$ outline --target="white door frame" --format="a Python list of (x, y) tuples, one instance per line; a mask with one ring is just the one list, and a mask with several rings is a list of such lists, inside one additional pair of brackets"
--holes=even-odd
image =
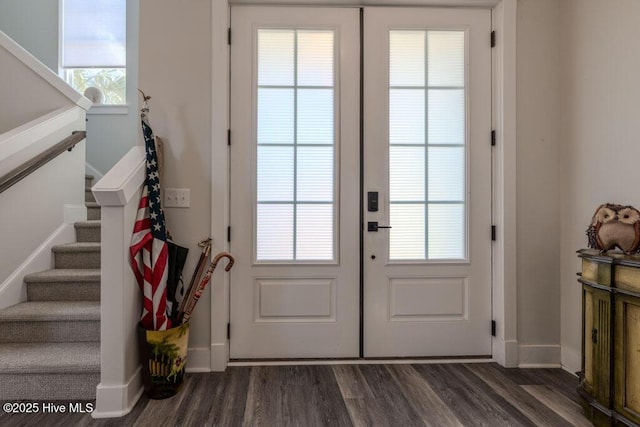
[[(355, 7), (376, 5), (403, 6), (452, 6), (487, 7), (492, 9), (492, 25), (497, 34), (496, 46), (493, 50), (493, 127), (498, 135), (493, 154), (493, 222), (497, 229), (496, 240), (493, 245), (492, 267), (493, 271), (492, 290), (493, 318), (497, 323), (496, 334), (492, 341), (492, 359), (504, 367), (516, 367), (518, 362), (517, 322), (516, 247), (516, 15), (517, 0), (335, 0), (230, 0), (233, 4), (278, 5), (350, 6)], [(229, 47), (227, 39), (230, 22), (230, 7), (229, 0), (213, 0), (212, 7), (212, 175), (211, 234), (213, 238), (213, 253), (229, 248), (226, 237), (229, 220), (229, 152), (227, 142), (227, 131), (229, 127)], [(211, 298), (211, 338), (210, 367), (212, 371), (225, 371), (228, 361), (229, 349), (227, 335), (227, 324), (229, 320), (229, 275), (225, 275), (225, 280), (212, 283)]]

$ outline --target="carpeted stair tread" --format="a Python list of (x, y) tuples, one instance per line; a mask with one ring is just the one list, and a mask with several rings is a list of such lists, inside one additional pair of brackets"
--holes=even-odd
[(96, 202), (86, 202), (85, 205), (87, 209), (87, 219), (90, 220), (97, 220), (101, 219), (101, 206)]
[(76, 238), (78, 242), (101, 242), (101, 220), (88, 220), (86, 221), (79, 221), (74, 224), (76, 234)]
[(100, 268), (101, 254), (101, 247), (99, 242), (76, 242), (53, 246), (52, 250), (54, 257), (54, 262), (55, 268), (72, 269), (78, 268), (91, 269)]
[(24, 282), (28, 284), (31, 283), (67, 282), (100, 282), (100, 269), (52, 269), (26, 275), (24, 278)]
[(75, 228), (100, 228), (101, 224), (101, 220), (87, 220), (85, 221), (78, 221), (74, 223)]
[(100, 342), (67, 342), (65, 343), (11, 343), (0, 345), (0, 373), (5, 374), (17, 373), (24, 374), (53, 373), (81, 373), (100, 372)]
[(91, 190), (91, 187), (85, 187), (85, 202), (95, 202), (96, 200)]
[(57, 245), (53, 246), (52, 251), (55, 253), (59, 253), (66, 252), (71, 253), (94, 252), (100, 252), (101, 243), (95, 242), (72, 242), (74, 243), (69, 243)]
[(61, 321), (100, 321), (100, 301), (29, 301), (8, 307), (0, 311), (0, 322), (17, 322), (21, 321), (34, 322)]
[(26, 284), (28, 301), (100, 301), (100, 269), (53, 269), (31, 274), (24, 277), (24, 283)]

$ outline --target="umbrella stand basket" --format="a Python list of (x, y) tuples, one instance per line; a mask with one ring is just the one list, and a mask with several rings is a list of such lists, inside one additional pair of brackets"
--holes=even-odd
[(161, 331), (146, 330), (139, 323), (137, 328), (140, 359), (142, 366), (143, 383), (146, 395), (151, 399), (164, 399), (176, 395), (183, 381), (186, 366), (189, 332), (189, 321), (176, 327)]

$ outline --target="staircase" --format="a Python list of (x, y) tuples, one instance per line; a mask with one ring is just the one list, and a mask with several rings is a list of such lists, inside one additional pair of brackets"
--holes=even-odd
[(52, 250), (54, 259), (54, 269), (27, 275), (24, 279), (27, 290), (27, 301), (7, 308), (0, 311), (0, 400), (95, 400), (96, 388), (100, 380), (100, 209), (90, 190), (93, 178), (89, 175), (85, 179), (85, 196), (88, 220), (75, 223), (76, 242), (54, 246)]

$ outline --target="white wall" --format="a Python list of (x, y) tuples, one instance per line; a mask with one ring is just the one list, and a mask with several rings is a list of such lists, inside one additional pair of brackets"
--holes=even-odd
[(84, 180), (83, 173), (84, 167), (85, 145), (83, 140), (70, 152), (64, 152), (36, 171), (0, 194), (0, 234), (3, 245), (0, 254), (0, 284), (48, 237), (64, 222), (64, 205), (82, 206), (84, 202)]
[(636, 172), (640, 155), (640, 85), (637, 80), (640, 75), (640, 58), (638, 54), (640, 3), (636, 0), (601, 1), (597, 0), (562, 0), (561, 7), (563, 28), (560, 40), (562, 47), (562, 153), (561, 188), (562, 194), (561, 279), (563, 364), (572, 370), (580, 369), (581, 327), (581, 292), (575, 274), (581, 268), (574, 251), (587, 245), (585, 232), (596, 206), (607, 201), (640, 206), (640, 191), (637, 187)]
[(559, 156), (561, 142), (559, 132), (560, 101), (559, 50), (557, 43), (560, 29), (559, 2), (555, 0), (519, 0), (517, 12), (517, 238), (518, 339), (520, 347), (520, 364), (535, 363), (560, 363), (560, 215)]
[[(190, 253), (184, 270), (185, 282), (189, 281), (200, 254), (197, 243), (208, 237), (211, 229), (211, 14), (211, 0), (191, 0), (187, 2), (177, 2), (173, 0), (140, 0), (140, 39), (139, 44), (140, 86), (151, 98), (151, 126), (155, 133), (165, 141), (165, 170), (162, 184), (164, 188), (190, 188), (191, 208), (165, 208), (167, 225), (177, 243), (190, 248)], [(208, 354), (211, 343), (210, 334), (210, 287), (201, 298), (191, 321), (189, 349), (200, 349)], [(212, 280), (221, 280), (219, 270)], [(209, 359), (204, 356), (207, 368)], [(213, 236), (215, 241), (223, 236)]]
[(46, 65), (53, 70), (57, 70), (59, 45), (58, 32), (58, 0), (1, 0), (0, 5), (0, 29), (19, 43)]
[(70, 100), (60, 92), (52, 88), (50, 82), (38, 76), (25, 64), (18, 59), (8, 50), (0, 46), (0, 64), (2, 64), (2, 78), (0, 82), (0, 134), (6, 132), (59, 108), (70, 104)]
[[(86, 161), (103, 175), (131, 148), (136, 145), (139, 130), (138, 119), (137, 41), (138, 35), (138, 0), (127, 0), (127, 101), (130, 108), (123, 114), (105, 114), (99, 107), (91, 109), (87, 116), (87, 130)], [(59, 52), (59, 0), (1, 0), (0, 5), (0, 29), (6, 33), (42, 62), (57, 73)]]

